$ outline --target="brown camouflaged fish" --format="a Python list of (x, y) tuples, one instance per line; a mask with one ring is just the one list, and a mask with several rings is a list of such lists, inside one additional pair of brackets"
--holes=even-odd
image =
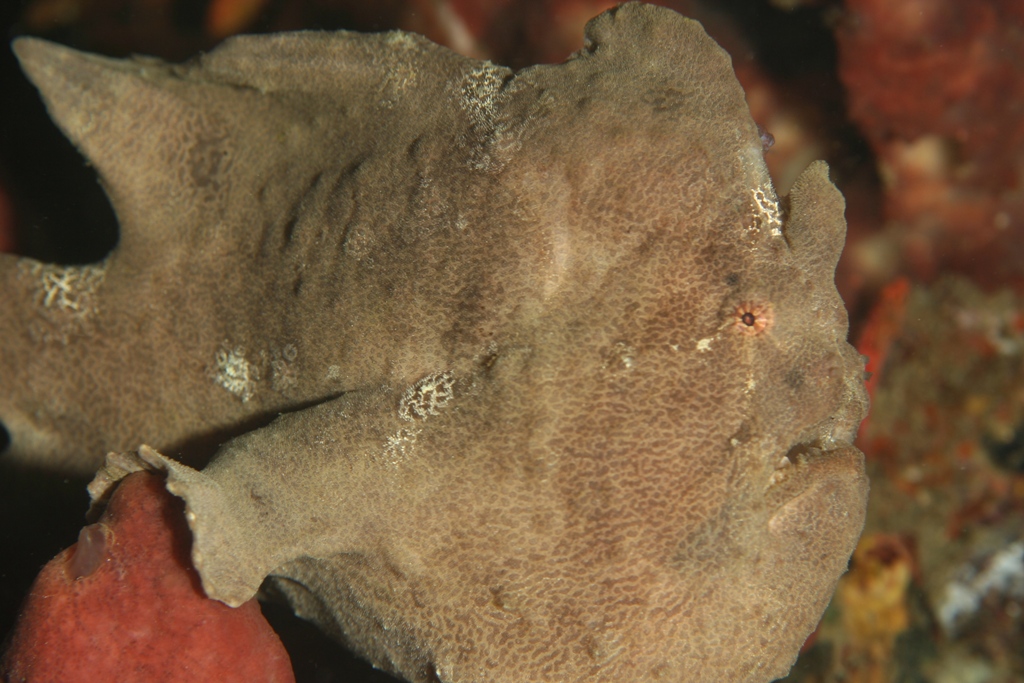
[[(693, 22), (665, 9), (630, 3), (589, 23), (585, 48), (564, 64), (514, 71), (462, 57), (410, 34), (299, 33), (236, 39), (186, 65), (95, 57), (34, 39), (17, 40), (16, 51), (56, 120), (96, 167), (122, 223), (121, 243), (104, 263), (70, 269), (6, 256), (1, 262), (0, 418), (12, 434), (9, 457), (76, 471), (94, 470), (108, 450), (139, 453), (111, 457), (93, 486), (96, 496), (124, 471), (145, 466), (168, 470), (168, 489), (186, 500), (196, 565), (208, 595), (235, 606), (251, 597), (265, 580), (298, 611), (384, 668), (412, 681), (481, 682), (768, 681), (785, 673), (824, 609), (861, 530), (867, 490), (861, 455), (850, 443), (866, 410), (862, 361), (846, 341), (847, 317), (832, 280), (845, 232), (843, 200), (821, 162), (812, 164), (780, 201), (763, 162), (762, 143), (726, 54)], [(204, 449), (235, 434), (200, 472)]]

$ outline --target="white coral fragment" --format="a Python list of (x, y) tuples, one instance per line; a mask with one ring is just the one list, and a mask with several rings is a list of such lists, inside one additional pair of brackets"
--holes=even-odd
[(1002, 595), (1014, 600), (1024, 599), (1024, 542), (1017, 541), (998, 552), (988, 562), (982, 571), (967, 570), (964, 577), (952, 581), (946, 585), (944, 599), (937, 609), (939, 621), (947, 634), (954, 635), (958, 629), (980, 610), (986, 597), (994, 594)]

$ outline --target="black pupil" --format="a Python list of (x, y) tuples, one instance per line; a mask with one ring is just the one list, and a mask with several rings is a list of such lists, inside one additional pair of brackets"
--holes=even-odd
[(755, 315), (750, 312), (746, 312), (742, 314), (741, 319), (744, 324), (748, 326), (754, 326), (756, 319)]

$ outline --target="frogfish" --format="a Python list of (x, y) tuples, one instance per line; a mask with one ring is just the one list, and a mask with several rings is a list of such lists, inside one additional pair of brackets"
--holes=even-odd
[(629, 2), (590, 21), (582, 48), (564, 63), (514, 70), (457, 55), (414, 34), (307, 32), (235, 38), (185, 64), (94, 56), (33, 38), (18, 38), (13, 48), (55, 120), (95, 169), (120, 220), (120, 242), (104, 261), (75, 267), (0, 256), (0, 419), (11, 436), (5, 458), (65, 472), (96, 472), (91, 493), (100, 506), (121, 477), (138, 469), (162, 473), (191, 530), (191, 561), (207, 596), (234, 607), (271, 594), (379, 667), (413, 682), (765, 682), (785, 674), (824, 611), (863, 526), (868, 484), (854, 437), (867, 409), (863, 360), (847, 342), (848, 318), (833, 279), (845, 236), (844, 201), (823, 162), (813, 162), (781, 197), (767, 171), (762, 140), (726, 53), (695, 22), (663, 8)]

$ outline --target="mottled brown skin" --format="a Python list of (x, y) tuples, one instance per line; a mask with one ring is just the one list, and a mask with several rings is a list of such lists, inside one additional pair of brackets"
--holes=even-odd
[[(586, 48), (565, 64), (510, 71), (462, 58), (410, 35), (297, 34), (237, 39), (188, 66), (101, 60), (35, 41), (18, 43), (19, 55), (67, 132), (95, 160), (125, 227), (91, 318), (38, 352), (13, 351), (36, 364), (26, 371), (4, 354), (2, 373), (42, 373), (39, 387), (88, 395), (123, 388), (96, 408), (69, 397), (75, 413), (108, 409), (92, 441), (112, 450), (146, 439), (165, 449), (187, 444), (201, 431), (230, 431), (267, 412), (292, 410), (267, 426), (232, 439), (201, 472), (146, 447), (111, 464), (96, 486), (137, 465), (168, 469), (168, 489), (186, 499), (195, 562), (208, 595), (236, 605), (251, 597), (265, 578), (298, 610), (388, 670), (414, 681), (767, 681), (786, 672), (828, 601), (862, 527), (867, 488), (861, 455), (850, 443), (866, 409), (862, 361), (846, 342), (847, 318), (832, 279), (844, 238), (843, 201), (820, 161), (806, 170), (780, 207), (763, 162), (762, 144), (726, 55), (694, 22), (661, 8), (630, 4), (597, 17), (588, 27)], [(297, 380), (279, 392), (264, 374), (245, 401), (215, 382), (209, 367), (223, 342), (268, 356), (292, 343)], [(25, 458), (58, 452), (73, 436), (29, 394), (0, 402), (0, 418), (13, 424), (13, 451)], [(76, 379), (57, 357), (77, 346), (114, 378)], [(16, 320), (46, 320), (37, 302), (25, 299)], [(6, 265), (7, 289), (20, 287), (16, 267)]]

